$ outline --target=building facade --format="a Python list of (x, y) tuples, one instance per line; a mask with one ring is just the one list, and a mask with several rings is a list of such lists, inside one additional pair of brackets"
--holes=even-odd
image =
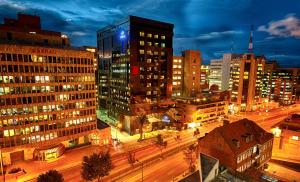
[(217, 59), (211, 60), (210, 65), (210, 71), (211, 69), (209, 76), (209, 87), (211, 87), (213, 85), (217, 85), (220, 91), (226, 91), (229, 89), (230, 71), (231, 65), (231, 61), (233, 61), (240, 58), (240, 55), (238, 54), (226, 53), (227, 54), (223, 54), (223, 56), (221, 59)]
[(173, 77), (172, 86), (172, 97), (178, 97), (182, 96), (183, 82), (184, 75), (183, 66), (183, 57), (179, 56), (173, 56), (173, 68), (172, 75), (173, 73), (172, 79)]
[(178, 107), (183, 119), (185, 123), (199, 123), (195, 125), (198, 125), (205, 124), (213, 122), (220, 121), (224, 116), (228, 114), (228, 102), (226, 101), (216, 101), (207, 103), (198, 101), (190, 101), (182, 99), (178, 99), (177, 102), (177, 107)]
[(173, 54), (173, 24), (166, 23), (134, 16), (130, 16), (125, 20), (110, 26), (103, 28), (97, 32), (97, 45), (99, 53), (99, 74), (100, 79), (98, 84), (99, 88), (99, 99), (100, 105), (108, 110), (108, 115), (121, 122), (125, 130), (131, 133), (135, 131), (138, 127), (138, 123), (133, 120), (134, 113), (132, 108), (137, 102), (142, 103), (146, 103), (151, 106), (150, 112), (154, 112), (152, 105), (156, 105), (164, 102), (171, 98), (172, 92), (172, 76)]
[(191, 50), (187, 50), (182, 52), (182, 56), (184, 57), (184, 73), (183, 90), (183, 94), (181, 94), (185, 97), (196, 97), (201, 91), (201, 65), (202, 62), (201, 55), (200, 51)]
[(94, 54), (81, 48), (74, 48), (69, 46), (67, 37), (58, 32), (42, 30), (40, 24), (40, 18), (37, 16), (19, 14), (17, 20), (9, 19), (5, 19), (4, 24), (0, 26), (0, 69), (1, 73), (0, 78), (0, 123), (1, 127), (0, 134), (0, 143), (2, 150), (2, 157), (4, 164), (11, 164), (18, 160), (25, 160), (34, 158), (48, 160), (58, 157), (64, 148), (90, 143), (89, 135), (96, 129), (96, 101), (95, 96), (96, 92), (95, 85)]
[(229, 88), (231, 91), (231, 104), (233, 104), (234, 112), (256, 110), (259, 105), (262, 101), (262, 89), (264, 72), (265, 62), (265, 58), (262, 56), (256, 56), (253, 54), (243, 54), (240, 59), (235, 60), (231, 61), (230, 80), (229, 84)]
[(209, 79), (210, 69), (210, 65), (201, 65), (201, 71), (200, 82), (201, 90), (208, 89), (209, 89)]
[[(192, 50), (186, 50), (182, 52), (182, 56), (174, 56), (173, 63), (173, 86), (174, 90), (176, 93), (176, 97), (180, 96), (183, 97), (196, 97), (198, 93), (199, 95), (201, 92), (201, 61), (202, 63), (201, 55), (200, 51)], [(177, 93), (179, 93), (178, 89), (182, 89), (180, 94)], [(182, 60), (179, 64), (178, 60)], [(175, 97), (174, 91), (173, 93), (173, 97)], [(178, 82), (181, 81), (181, 83)], [(179, 80), (177, 79), (180, 78)]]
[(213, 85), (217, 85), (219, 90), (221, 90), (222, 86), (222, 59), (214, 59), (210, 61), (210, 68), (209, 83), (209, 87), (211, 87)]
[(243, 172), (247, 169), (251, 167), (259, 168), (263, 168), (266, 163), (271, 159), (273, 142), (274, 137), (271, 133), (267, 133), (264, 129), (260, 128), (255, 122), (245, 119), (244, 119), (228, 124), (225, 121), (223, 126), (215, 128), (214, 130), (207, 134), (203, 137), (199, 139), (199, 144), (200, 152), (204, 153), (219, 159), (221, 165), (225, 166), (225, 167), (239, 172)]

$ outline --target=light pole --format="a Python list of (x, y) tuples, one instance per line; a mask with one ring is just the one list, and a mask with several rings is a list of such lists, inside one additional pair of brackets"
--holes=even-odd
[(117, 133), (119, 128), (120, 130), (122, 126), (122, 124), (120, 123), (118, 123), (116, 129), (116, 138), (118, 141)]

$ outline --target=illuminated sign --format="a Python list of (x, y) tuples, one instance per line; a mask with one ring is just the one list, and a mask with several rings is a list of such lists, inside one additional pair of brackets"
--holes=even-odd
[(39, 48), (32, 48), (31, 51), (31, 53), (42, 54), (56, 54), (56, 50), (51, 49)]
[(122, 30), (120, 34), (120, 39), (125, 39), (126, 37), (125, 32)]
[(161, 117), (162, 122), (170, 123), (170, 119), (169, 116), (165, 115), (163, 115), (162, 119)]
[(134, 75), (138, 75), (139, 73), (139, 67), (137, 66), (131, 66), (131, 73)]

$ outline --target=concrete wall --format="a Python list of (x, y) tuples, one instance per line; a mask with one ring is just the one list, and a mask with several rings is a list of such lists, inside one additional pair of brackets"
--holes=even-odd
[[(289, 130), (282, 130), (281, 137), (274, 137), (273, 149), (272, 156), (273, 157), (283, 158), (295, 160), (300, 160), (300, 155), (299, 151), (300, 145), (300, 132), (293, 131)], [(298, 136), (299, 139), (297, 140), (293, 140), (292, 137), (293, 136)]]

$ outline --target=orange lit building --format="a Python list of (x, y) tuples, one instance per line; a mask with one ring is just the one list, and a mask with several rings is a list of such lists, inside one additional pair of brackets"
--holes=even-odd
[(265, 58), (262, 56), (256, 56), (253, 54), (243, 54), (240, 59), (235, 60), (231, 61), (230, 79), (229, 88), (231, 91), (231, 102), (233, 105), (234, 112), (243, 111), (248, 111), (255, 110), (262, 101), (262, 93), (263, 79), (265, 63)]
[(172, 96), (175, 97), (180, 97), (182, 95), (183, 79), (184, 72), (183, 69), (183, 57), (179, 56), (173, 56), (173, 68), (172, 75), (173, 73), (172, 80)]
[[(180, 96), (185, 97), (196, 97), (201, 91), (201, 61), (202, 63), (201, 55), (200, 51), (191, 50), (187, 50), (182, 52), (182, 56), (174, 56), (173, 61), (173, 81), (172, 85), (173, 93), (173, 97), (176, 96), (176, 97)], [(181, 89), (181, 94), (180, 92)]]
[(263, 168), (266, 163), (271, 159), (272, 153), (273, 140), (274, 138), (272, 134), (268, 133), (254, 122), (247, 119), (243, 119), (229, 124), (225, 120), (223, 126), (216, 128), (207, 134), (203, 137), (199, 139), (199, 144), (200, 152), (204, 153), (219, 159), (221, 165), (233, 170), (237, 171), (242, 172), (251, 167), (259, 168)]
[(87, 51), (83, 48), (75, 48), (70, 46), (68, 38), (60, 33), (41, 29), (40, 17), (30, 15), (18, 14), (18, 19), (5, 19), (4, 24), (0, 25), (0, 127), (0, 143), (2, 150), (2, 158), (5, 165), (13, 163), (20, 160), (25, 160), (34, 158), (44, 160), (49, 160), (59, 156), (63, 153), (64, 148), (80, 146), (91, 143), (90, 136), (96, 129), (96, 93), (95, 82), (94, 53)]

